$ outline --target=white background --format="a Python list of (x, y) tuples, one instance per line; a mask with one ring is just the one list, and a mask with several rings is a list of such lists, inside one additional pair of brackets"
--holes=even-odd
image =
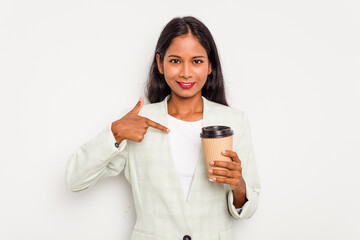
[(123, 108), (133, 106), (144, 93), (144, 86), (158, 36), (166, 23), (176, 16), (193, 15), (205, 23), (214, 36), (221, 58), (230, 106), (248, 112), (262, 188), (258, 210), (251, 219), (235, 222), (236, 239), (296, 240), (311, 239), (359, 239), (360, 189), (359, 169), (360, 117), (360, 1), (295, 0), (289, 1), (184, 1), (84, 1), (24, 1), (0, 1), (0, 100), (1, 108), (0, 239), (74, 240), (129, 239), (136, 218), (131, 189), (122, 172), (119, 176), (101, 181), (86, 191), (74, 193), (65, 188), (65, 167), (68, 157), (83, 143), (93, 137), (107, 125), (116, 120)]

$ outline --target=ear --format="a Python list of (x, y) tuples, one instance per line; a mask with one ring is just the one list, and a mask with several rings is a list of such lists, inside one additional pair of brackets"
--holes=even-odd
[(164, 73), (163, 69), (163, 65), (160, 60), (160, 55), (158, 54), (156, 54), (156, 59), (158, 68), (158, 72), (159, 70), (160, 74), (163, 74)]
[(210, 62), (209, 64), (208, 73), (208, 75), (211, 74), (212, 70), (212, 66)]

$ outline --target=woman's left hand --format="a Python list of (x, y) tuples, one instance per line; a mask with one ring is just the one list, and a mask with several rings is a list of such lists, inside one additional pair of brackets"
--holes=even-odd
[(236, 152), (229, 150), (225, 150), (221, 152), (223, 155), (231, 158), (233, 162), (218, 161), (214, 161), (213, 160), (214, 164), (211, 163), (209, 164), (215, 167), (222, 167), (228, 169), (226, 170), (214, 169), (210, 169), (209, 172), (215, 175), (227, 177), (229, 178), (223, 178), (213, 177), (213, 180), (216, 182), (229, 184), (230, 188), (234, 191), (241, 190), (239, 189), (245, 188), (245, 182), (242, 176), (242, 172), (241, 161), (238, 156)]

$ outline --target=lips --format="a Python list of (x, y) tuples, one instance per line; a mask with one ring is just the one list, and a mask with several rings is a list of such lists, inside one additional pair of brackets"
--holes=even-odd
[(195, 83), (195, 82), (192, 83), (188, 82), (190, 83), (182, 82), (177, 82), (182, 88), (186, 89), (190, 89)]
[(196, 83), (194, 82), (178, 82), (177, 80), (178, 83), (187, 84), (192, 83)]

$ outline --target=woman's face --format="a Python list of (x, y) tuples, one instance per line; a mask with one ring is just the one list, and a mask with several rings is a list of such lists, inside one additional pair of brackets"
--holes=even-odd
[[(208, 75), (211, 73), (211, 65), (209, 62), (206, 50), (192, 34), (187, 34), (185, 35), (179, 36), (173, 39), (165, 54), (163, 62), (160, 62), (160, 57), (158, 53), (156, 56), (159, 72), (164, 75), (164, 77), (168, 85), (171, 89), (171, 93), (184, 98), (189, 98), (197, 95), (201, 95), (201, 90), (205, 83)], [(180, 83), (190, 83), (193, 85), (187, 86)]]

